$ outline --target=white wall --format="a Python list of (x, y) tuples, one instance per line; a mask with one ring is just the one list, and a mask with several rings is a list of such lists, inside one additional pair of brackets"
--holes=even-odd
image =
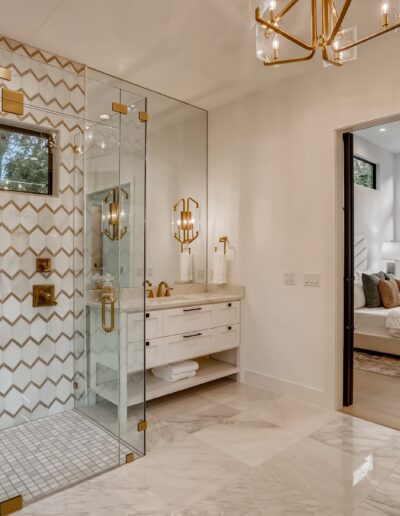
[[(337, 309), (341, 260), (337, 258), (337, 154), (335, 130), (400, 112), (400, 69), (397, 65), (399, 38), (389, 36), (359, 50), (359, 60), (340, 68), (310, 68), (309, 64), (304, 64), (304, 74), (271, 90), (260, 92), (210, 112), (209, 185), (209, 241), (214, 241), (218, 235), (227, 234), (238, 250), (236, 261), (231, 267), (230, 281), (246, 286), (246, 299), (243, 305), (243, 332), (245, 381), (314, 401), (330, 407), (336, 406), (341, 380), (340, 368), (342, 360), (337, 349), (336, 330), (341, 311)], [(302, 287), (302, 272), (321, 272), (321, 288)], [(297, 286), (284, 287), (282, 275), (285, 270), (297, 272)], [(280, 73), (273, 69), (265, 69), (265, 73)]]
[(394, 206), (396, 163), (396, 155), (355, 134), (354, 139), (354, 154), (377, 164), (377, 190), (357, 185), (354, 186), (354, 229), (355, 235), (361, 235), (367, 237), (368, 247), (368, 269), (372, 271), (386, 270), (386, 261), (381, 259), (382, 242), (395, 239), (394, 228)]

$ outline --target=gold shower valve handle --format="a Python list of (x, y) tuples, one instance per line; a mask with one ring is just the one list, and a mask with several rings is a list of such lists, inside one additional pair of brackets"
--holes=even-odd
[(45, 284), (43, 285), (33, 285), (32, 296), (33, 303), (33, 307), (46, 307), (58, 305), (55, 296), (55, 288), (53, 284)]
[[(112, 292), (107, 292), (102, 294), (102, 327), (105, 333), (112, 333), (115, 328), (115, 304), (113, 294)], [(110, 323), (108, 326), (106, 320), (106, 308), (108, 305), (110, 308)]]

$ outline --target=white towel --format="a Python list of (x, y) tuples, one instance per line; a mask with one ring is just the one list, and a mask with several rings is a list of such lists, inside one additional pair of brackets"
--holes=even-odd
[(212, 254), (213, 267), (213, 271), (212, 284), (227, 284), (226, 263), (226, 255), (222, 251), (218, 251), (213, 253)]
[(174, 375), (178, 375), (183, 373), (196, 371), (200, 367), (197, 361), (191, 360), (183, 361), (163, 366), (153, 369), (153, 373), (155, 371), (160, 374)]
[(180, 280), (183, 282), (188, 282), (193, 281), (193, 259), (189, 249), (185, 249), (180, 254)]
[(189, 371), (184, 373), (172, 375), (164, 374), (159, 374), (157, 371), (153, 370), (153, 375), (165, 381), (170, 382), (174, 382), (187, 378), (193, 377), (196, 375), (196, 371)]

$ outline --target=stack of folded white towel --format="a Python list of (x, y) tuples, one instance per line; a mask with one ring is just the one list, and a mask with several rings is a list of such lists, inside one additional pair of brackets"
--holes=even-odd
[(189, 378), (195, 376), (199, 365), (196, 361), (192, 360), (188, 360), (152, 369), (153, 375), (165, 381), (174, 382), (185, 378)]

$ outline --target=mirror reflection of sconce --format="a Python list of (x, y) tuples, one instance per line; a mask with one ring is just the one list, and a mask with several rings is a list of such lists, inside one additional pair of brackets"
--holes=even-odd
[(102, 204), (101, 232), (105, 234), (111, 241), (117, 241), (122, 239), (126, 234), (128, 230), (126, 225), (122, 224), (126, 215), (124, 211), (124, 199), (128, 200), (130, 195), (122, 188), (116, 187), (110, 190), (109, 190), (105, 198), (103, 199)]
[(199, 214), (200, 206), (198, 202), (190, 197), (186, 199), (182, 198), (173, 206), (173, 223), (174, 237), (181, 245), (181, 252), (183, 252), (184, 246), (190, 244), (199, 236), (200, 226), (199, 220), (200, 220)]

